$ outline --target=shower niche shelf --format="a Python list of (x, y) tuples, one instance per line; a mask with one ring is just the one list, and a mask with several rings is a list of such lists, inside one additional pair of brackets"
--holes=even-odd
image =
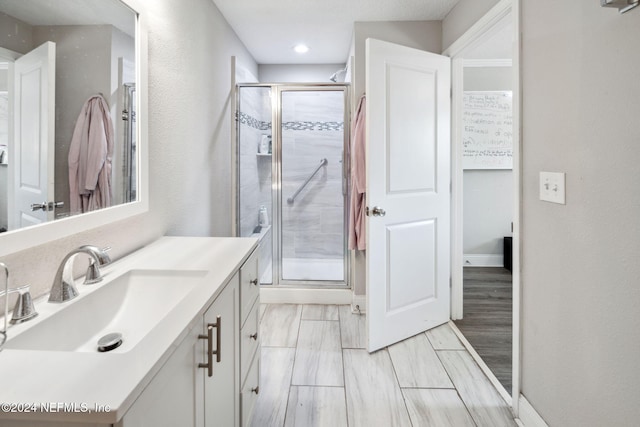
[(272, 153), (256, 153), (256, 156), (261, 157), (272, 157)]

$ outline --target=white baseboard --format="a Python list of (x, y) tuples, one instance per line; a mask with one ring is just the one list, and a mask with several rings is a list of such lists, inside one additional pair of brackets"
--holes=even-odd
[(349, 289), (316, 289), (318, 288), (309, 289), (291, 288), (277, 287), (261, 286), (260, 291), (260, 302), (270, 304), (327, 304), (346, 305), (352, 303), (352, 291)]
[(518, 405), (519, 415), (518, 417), (521, 423), (525, 427), (548, 427), (548, 424), (544, 420), (537, 412), (524, 396), (520, 393)]
[(463, 254), (463, 264), (466, 268), (468, 266), (479, 267), (503, 267), (504, 263), (503, 255), (487, 254)]
[(353, 294), (352, 296), (352, 300), (351, 304), (353, 313), (358, 312), (363, 314), (366, 313), (366, 295), (357, 295)]

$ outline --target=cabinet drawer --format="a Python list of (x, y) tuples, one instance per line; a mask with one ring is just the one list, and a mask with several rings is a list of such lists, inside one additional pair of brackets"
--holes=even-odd
[(260, 305), (257, 301), (253, 306), (244, 325), (241, 330), (240, 339), (240, 352), (241, 356), (240, 361), (240, 369), (241, 373), (240, 380), (241, 382), (245, 381), (246, 375), (249, 369), (250, 362), (252, 361), (257, 348), (259, 347), (259, 307)]
[(243, 326), (257, 297), (258, 297), (259, 293), (258, 264), (258, 250), (255, 250), (240, 269), (240, 322)]
[(260, 359), (260, 352), (257, 352), (250, 369), (241, 393), (241, 423), (242, 427), (250, 425), (254, 407), (257, 400), (259, 391)]

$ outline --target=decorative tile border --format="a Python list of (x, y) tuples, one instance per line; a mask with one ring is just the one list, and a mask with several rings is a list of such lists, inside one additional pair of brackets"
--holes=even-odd
[(316, 122), (304, 121), (302, 122), (283, 122), (283, 130), (298, 130), (321, 131), (342, 131), (344, 128), (344, 122)]
[(239, 114), (239, 119), (240, 123), (248, 126), (255, 129), (263, 131), (270, 130), (271, 128), (271, 123), (269, 122), (261, 121), (245, 113), (241, 112)]
[[(287, 130), (330, 131), (344, 131), (344, 122), (322, 122), (318, 121), (314, 122), (308, 121), (304, 121), (300, 122), (283, 122), (283, 130)], [(240, 123), (261, 131), (271, 130), (271, 123), (269, 122), (261, 121), (245, 113), (241, 112), (239, 114), (239, 119)]]

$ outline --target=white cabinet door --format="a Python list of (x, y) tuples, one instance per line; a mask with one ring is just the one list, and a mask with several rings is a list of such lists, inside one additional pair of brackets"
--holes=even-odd
[(238, 367), (239, 351), (238, 339), (239, 333), (239, 274), (236, 274), (206, 312), (204, 316), (204, 326), (202, 334), (211, 335), (212, 339), (210, 343), (215, 354), (208, 356), (209, 340), (202, 340), (204, 350), (203, 361), (212, 363), (210, 372), (208, 368), (200, 369), (204, 376), (204, 403), (205, 425), (209, 427), (230, 427), (239, 425), (239, 371)]
[(202, 406), (203, 386), (204, 377), (200, 368), (194, 376), (194, 369), (202, 360), (202, 345), (198, 337), (202, 329), (202, 324), (194, 327), (158, 373), (116, 426), (120, 427), (173, 426), (191, 427), (202, 427), (204, 423), (204, 415)]

